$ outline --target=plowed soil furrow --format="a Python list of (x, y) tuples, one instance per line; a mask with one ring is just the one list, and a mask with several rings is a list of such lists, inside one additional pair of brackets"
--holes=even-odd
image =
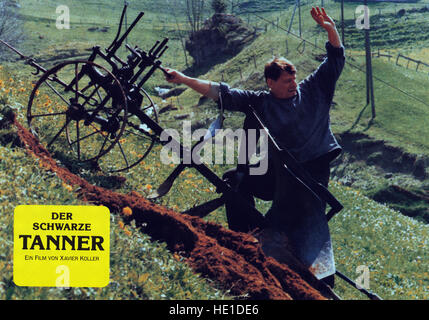
[(272, 258), (265, 256), (256, 239), (248, 234), (235, 232), (198, 218), (179, 213), (159, 205), (155, 205), (135, 192), (128, 194), (122, 194), (103, 188), (92, 185), (82, 178), (59, 166), (49, 153), (28, 130), (19, 123), (15, 118), (14, 122), (20, 139), (28, 151), (39, 158), (44, 168), (54, 172), (68, 184), (79, 187), (78, 196), (89, 203), (107, 206), (111, 211), (120, 212), (126, 205), (132, 209), (132, 215), (126, 219), (134, 220), (144, 233), (148, 234), (155, 240), (166, 242), (171, 252), (177, 252), (186, 258), (187, 263), (197, 272), (219, 283), (226, 289), (230, 290), (231, 294), (252, 299), (325, 299), (330, 298), (325, 286), (319, 281), (291, 255), (289, 264), (281, 264)]

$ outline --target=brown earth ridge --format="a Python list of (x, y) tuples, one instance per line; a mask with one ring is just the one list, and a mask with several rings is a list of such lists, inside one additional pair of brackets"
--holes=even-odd
[(121, 212), (122, 208), (130, 206), (133, 215), (123, 218), (126, 223), (135, 220), (137, 226), (154, 240), (166, 242), (170, 251), (180, 254), (192, 268), (196, 272), (219, 283), (224, 290), (229, 290), (232, 295), (242, 297), (246, 299), (307, 300), (322, 300), (335, 298), (323, 282), (317, 280), (313, 274), (303, 266), (290, 254), (290, 261), (286, 264), (282, 264), (264, 254), (257, 240), (249, 234), (232, 231), (214, 223), (204, 221), (200, 218), (179, 213), (165, 207), (152, 203), (137, 193), (122, 194), (90, 184), (84, 179), (72, 173), (67, 169), (59, 166), (49, 153), (30, 132), (17, 121), (16, 116), (13, 116), (13, 124), (16, 128), (20, 143), (24, 146), (28, 153), (33, 154), (40, 159), (40, 163), (43, 168), (53, 172), (66, 183), (74, 187), (79, 198), (89, 203), (108, 207), (111, 212)]

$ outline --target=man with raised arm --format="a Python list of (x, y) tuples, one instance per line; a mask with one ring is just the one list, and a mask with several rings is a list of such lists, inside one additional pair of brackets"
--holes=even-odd
[[(311, 9), (311, 17), (327, 32), (328, 38), (326, 45), (327, 57), (313, 73), (297, 84), (296, 79), (296, 67), (286, 58), (274, 58), (265, 65), (264, 74), (269, 91), (255, 91), (230, 88), (227, 84), (208, 81), (189, 77), (175, 70), (167, 69), (169, 75), (166, 79), (170, 83), (184, 84), (198, 92), (217, 101), (221, 98), (224, 109), (245, 112), (248, 116), (245, 121), (247, 128), (258, 127), (251, 121), (249, 106), (250, 104), (268, 128), (270, 133), (281, 147), (288, 150), (316, 181), (327, 187), (330, 173), (330, 162), (340, 154), (341, 148), (331, 131), (329, 114), (337, 81), (342, 71), (345, 61), (345, 52), (334, 22), (323, 9), (315, 8)], [(276, 165), (276, 157), (270, 152), (268, 172), (261, 176), (245, 174), (243, 179), (238, 179), (240, 168), (227, 172), (223, 177), (236, 186), (241, 195), (253, 202), (253, 196), (266, 200), (273, 200), (273, 206), (265, 217), (271, 224), (280, 228), (289, 222), (285, 208), (304, 212), (310, 202), (307, 195), (293, 182), (284, 177)], [(248, 216), (233, 204), (226, 204), (229, 227), (234, 230), (247, 232), (255, 227)]]

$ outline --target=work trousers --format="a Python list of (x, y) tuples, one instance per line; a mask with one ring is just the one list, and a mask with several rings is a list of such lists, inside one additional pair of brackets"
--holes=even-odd
[[(294, 179), (291, 175), (285, 174), (285, 170), (278, 158), (269, 162), (267, 173), (263, 175), (254, 175), (244, 174), (236, 168), (228, 170), (222, 177), (249, 203), (254, 206), (255, 202), (254, 197), (267, 201), (273, 201), (273, 206), (280, 205), (288, 208), (282, 211), (287, 213), (285, 214), (279, 214), (277, 210), (271, 210), (265, 215), (265, 220), (271, 227), (280, 228), (287, 222), (287, 215), (288, 210), (300, 210), (301, 205), (306, 205), (314, 201), (314, 196)], [(226, 212), (229, 228), (232, 230), (243, 232), (249, 232), (261, 226), (255, 225), (255, 221), (261, 221), (260, 217), (249, 216), (249, 211), (245, 208), (232, 200), (226, 202)], [(326, 187), (328, 186), (330, 171), (330, 160), (326, 157), (322, 157), (302, 164), (303, 168), (311, 175), (313, 179)], [(322, 203), (323, 211), (326, 207), (326, 203)]]

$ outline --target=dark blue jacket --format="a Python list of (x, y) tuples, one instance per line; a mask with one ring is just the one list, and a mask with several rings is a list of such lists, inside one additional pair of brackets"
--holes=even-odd
[(341, 149), (331, 130), (329, 113), (337, 81), (344, 67), (345, 59), (344, 47), (336, 48), (326, 41), (327, 57), (314, 72), (298, 84), (297, 94), (293, 97), (288, 99), (277, 99), (267, 91), (257, 91), (234, 89), (225, 84), (220, 83), (220, 90), (223, 107), (227, 110), (244, 112), (249, 113), (248, 104), (252, 105), (275, 139), (280, 146), (287, 149), (299, 162), (305, 162), (313, 160), (330, 153), (338, 155)]

